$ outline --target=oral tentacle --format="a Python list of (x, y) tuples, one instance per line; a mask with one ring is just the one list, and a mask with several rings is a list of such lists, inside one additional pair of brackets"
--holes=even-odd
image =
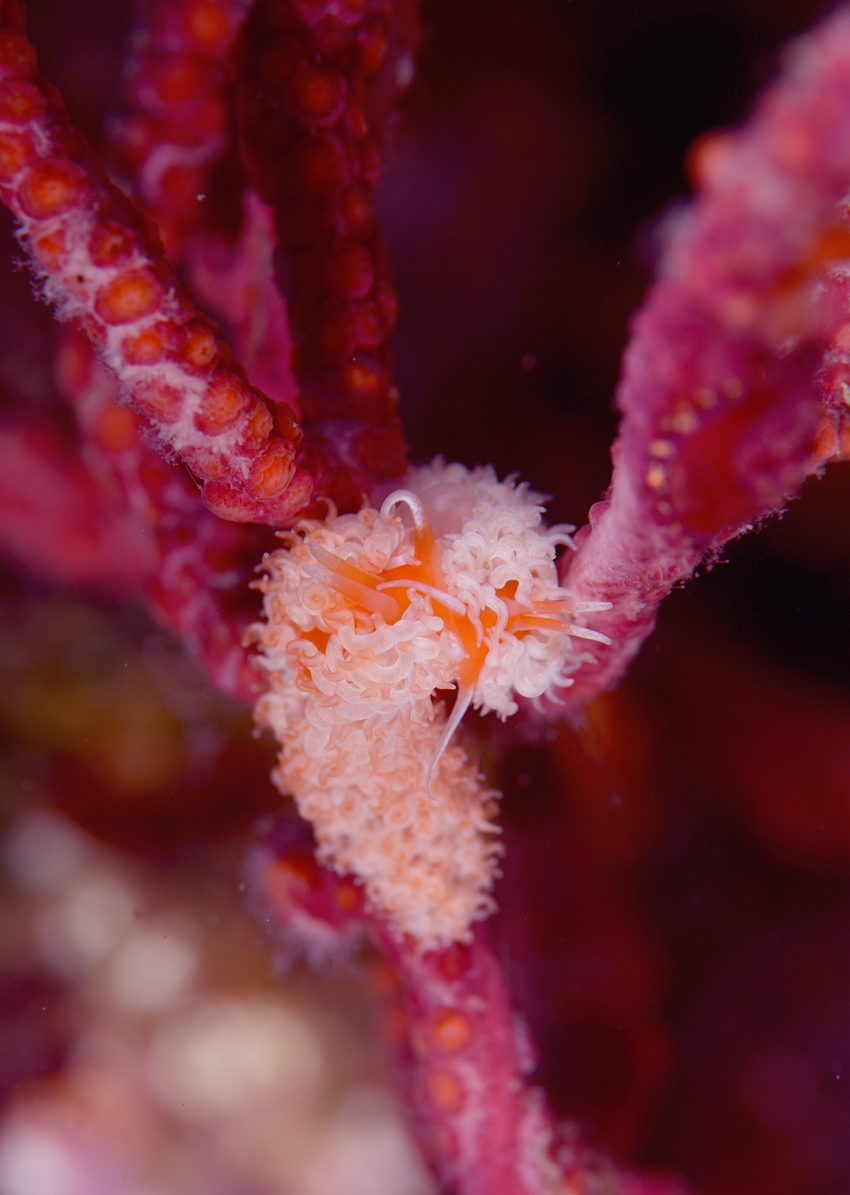
[(317, 543), (311, 542), (307, 545), (314, 558), (314, 562), (306, 561), (302, 567), (307, 575), (327, 585), (351, 602), (374, 614), (381, 614), (389, 623), (398, 620), (402, 612), (398, 604), (390, 595), (378, 592), (373, 583), (373, 577), (323, 548)]
[(437, 579), (440, 574), (440, 554), (429, 518), (424, 506), (418, 496), (409, 490), (399, 489), (390, 494), (381, 506), (381, 517), (390, 520), (392, 510), (399, 504), (406, 505), (413, 519), (415, 553), (422, 566), (428, 568), (435, 573)]
[(447, 720), (426, 775), (426, 791), (433, 802), (434, 798), (431, 787), (433, 778), (440, 761), (471, 703), (473, 695), (473, 687), (469, 685), (459, 685), (454, 706)]
[(447, 608), (463, 617), (467, 617), (467, 608), (464, 603), (447, 592), (427, 583), (413, 579), (400, 578), (399, 579), (382, 582), (375, 587), (379, 591), (384, 591), (393, 588), (406, 588), (426, 595), (439, 602)]
[(592, 640), (610, 646), (612, 642), (609, 637), (600, 632), (586, 628), (545, 615), (527, 614), (510, 618), (509, 628), (512, 633), (540, 630), (557, 634), (566, 634), (572, 637)]

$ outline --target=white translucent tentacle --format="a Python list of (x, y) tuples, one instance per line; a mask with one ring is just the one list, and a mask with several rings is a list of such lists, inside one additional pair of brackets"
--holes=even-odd
[(400, 503), (405, 504), (412, 513), (415, 530), (422, 535), (430, 530), (430, 525), (426, 511), (418, 496), (408, 490), (400, 489), (391, 493), (382, 504), (380, 513), (383, 518), (389, 519), (393, 507)]
[(440, 760), (471, 702), (473, 694), (473, 687), (459, 685), (454, 706), (445, 726), (434, 755), (430, 763), (426, 777), (426, 787), (428, 795), (432, 800), (434, 799), (431, 787), (432, 780)]
[(564, 624), (562, 630), (572, 637), (586, 639), (601, 643), (607, 646), (612, 646), (613, 642), (609, 637), (600, 632), (570, 624)]

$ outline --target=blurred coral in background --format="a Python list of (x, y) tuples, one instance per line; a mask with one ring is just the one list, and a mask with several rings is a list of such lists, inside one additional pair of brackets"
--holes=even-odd
[[(699, 1195), (839, 1195), (850, 1190), (850, 785), (847, 605), (850, 589), (848, 466), (834, 463), (787, 512), (666, 603), (656, 632), (621, 687), (594, 700), (583, 723), (538, 731), (527, 718), (518, 738), (475, 719), (469, 727), (489, 781), (501, 791), (505, 848), (492, 939), (538, 1054), (535, 1075), (559, 1115), (594, 1147), (655, 1173), (684, 1176)], [(184, 647), (155, 625), (132, 597), (152, 547), (129, 521), (106, 527), (94, 520), (65, 591), (15, 567), (39, 552), (14, 540), (25, 520), (5, 518), (0, 645), (4, 866), (0, 951), (0, 1195), (176, 1195), (197, 1191), (260, 1195), (422, 1195), (437, 1191), (407, 1128), (392, 1055), (407, 1030), (396, 976), (375, 949), (351, 936), (342, 955), (311, 967), (272, 929), (244, 862), (279, 815), (271, 742), (252, 738), (249, 714), (211, 688)], [(417, 72), (389, 134), (378, 206), (401, 304), (394, 361), (411, 456), (493, 464), (554, 495), (549, 516), (580, 525), (608, 482), (614, 392), (629, 313), (638, 306), (657, 250), (656, 217), (688, 193), (682, 163), (695, 136), (743, 118), (753, 95), (774, 75), (777, 46), (824, 14), (821, 3), (532, 1), (522, 4), (425, 0)], [(44, 76), (60, 87), (75, 121), (100, 150), (102, 121), (114, 104), (133, 13), (100, 0), (29, 0), (28, 17)], [(6, 267), (0, 278), (0, 383), (5, 401), (70, 426), (52, 365), (59, 334), (25, 274)], [(116, 575), (105, 592), (97, 562), (132, 535), (139, 574)], [(58, 527), (79, 531), (79, 487), (48, 496)], [(3, 212), (4, 261), (21, 255)], [(31, 504), (46, 497), (33, 476)]]

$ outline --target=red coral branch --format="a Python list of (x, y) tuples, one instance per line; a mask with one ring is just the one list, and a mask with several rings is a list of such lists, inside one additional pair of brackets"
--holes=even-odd
[(0, 423), (0, 507), (4, 516), (0, 524), (0, 547), (23, 568), (60, 584), (83, 585), (118, 593), (137, 590), (155, 566), (157, 551), (154, 539), (123, 503), (112, 502), (82, 463), (50, 426), (32, 421)]
[(411, 50), (417, 34), (413, 2), (390, 4), (383, 0), (345, 0), (344, 4), (315, 0), (257, 0), (246, 26), (239, 77), (239, 120), (244, 159), (253, 185), (275, 212), (279, 248), (278, 277), (288, 302), (295, 351), (294, 364), (307, 433), (306, 458), (322, 492), (331, 496), (340, 510), (357, 509), (374, 483), (400, 476), (405, 468), (403, 432), (397, 414), (398, 394), (392, 383), (388, 338), (395, 323), (397, 304), (373, 207), (373, 191), (380, 168), (378, 142), (389, 102), (412, 73)]
[(613, 449), (614, 473), (608, 497), (591, 512), (590, 526), (577, 536), (578, 552), (566, 565), (565, 583), (579, 600), (608, 600), (613, 607), (593, 624), (615, 641), (613, 649), (587, 645), (592, 661), (580, 670), (564, 701), (573, 709), (620, 678), (654, 624), (658, 602), (676, 585), (687, 579), (701, 560), (785, 505), (807, 476), (838, 452), (845, 434), (846, 387), (850, 372), (848, 311), (850, 239), (846, 202), (850, 176), (846, 147), (850, 138), (850, 15), (845, 9), (794, 48), (794, 66), (763, 97), (751, 121), (738, 132), (710, 137), (695, 148), (693, 162), (700, 191), (692, 207), (669, 218), (659, 279), (635, 320), (617, 398), (624, 419)]
[[(90, 475), (115, 506), (154, 542), (154, 557), (144, 577), (144, 591), (157, 617), (192, 648), (219, 689), (252, 705), (261, 682), (242, 643), (247, 626), (257, 618), (258, 603), (249, 587), (256, 561), (275, 541), (264, 527), (228, 523), (209, 513), (185, 472), (166, 461), (144, 441), (136, 415), (117, 404), (114, 386), (81, 333), (69, 328), (60, 346), (57, 371), (60, 389), (74, 411), (82, 440), (81, 453)], [(133, 557), (132, 540), (117, 546), (115, 567)]]
[(528, 1081), (535, 1066), (534, 1049), (524, 1026), (513, 1011), (499, 965), (479, 924), (470, 943), (424, 953), (411, 937), (399, 937), (380, 916), (365, 909), (361, 889), (347, 876), (340, 877), (320, 867), (286, 825), (252, 860), (248, 875), (267, 921), (289, 957), (302, 953), (315, 963), (349, 957), (368, 931), (389, 962), (397, 981), (385, 993), (388, 1026), (392, 1026), (415, 1131), (444, 1191), (462, 1195), (538, 1195), (545, 1191), (608, 1192), (612, 1195), (673, 1195), (682, 1188), (665, 1180), (641, 1177), (617, 1168), (611, 1160), (583, 1145), (574, 1126), (556, 1124), (542, 1091)]
[(142, 8), (125, 73), (125, 94), (130, 110), (111, 122), (109, 132), (120, 170), (131, 182), (135, 201), (155, 220), (170, 260), (175, 263), (181, 259), (186, 236), (203, 223), (213, 201), (216, 168), (233, 144), (231, 51), (251, 0), (151, 0)]
[(116, 375), (123, 395), (146, 420), (164, 447), (179, 454), (203, 484), (204, 502), (217, 513), (232, 520), (286, 523), (308, 502), (312, 487), (309, 473), (295, 461), (300, 432), (288, 408), (277, 405), (273, 414), (263, 396), (249, 386), (242, 370), (231, 364), (229, 348), (215, 338), (214, 328), (179, 285), (163, 255), (158, 239), (109, 181), (84, 140), (70, 126), (56, 91), (38, 80), (35, 51), (24, 34), (23, 12), (16, 0), (5, 0), (0, 18), (0, 195), (20, 222), (22, 239), (60, 319), (79, 319), (106, 365)]

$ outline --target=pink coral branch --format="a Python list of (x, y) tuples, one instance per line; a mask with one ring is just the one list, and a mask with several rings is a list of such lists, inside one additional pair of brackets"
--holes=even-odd
[(693, 154), (699, 193), (689, 209), (669, 217), (659, 277), (635, 322), (617, 398), (624, 419), (613, 450), (614, 472), (609, 495), (591, 512), (590, 525), (577, 536), (578, 552), (566, 563), (565, 583), (578, 600), (609, 600), (613, 607), (593, 624), (615, 641), (612, 650), (588, 644), (589, 659), (563, 700), (573, 709), (618, 680), (653, 627), (659, 600), (728, 542), (785, 505), (808, 475), (841, 450), (850, 371), (848, 310), (850, 241), (846, 197), (850, 184), (850, 13), (845, 9), (795, 46), (785, 74), (762, 98), (751, 121), (738, 132), (707, 137)]
[(348, 876), (338, 876), (320, 867), (285, 826), (274, 841), (254, 854), (248, 875), (267, 922), (288, 956), (302, 952), (315, 963), (348, 958), (368, 931), (390, 964), (399, 984), (386, 997), (396, 1005), (396, 1015), (388, 1008), (388, 1023), (396, 1026), (395, 1038), (415, 1131), (444, 1191), (459, 1195), (540, 1195), (549, 1192), (604, 1190), (612, 1195), (674, 1195), (678, 1185), (628, 1173), (582, 1143), (574, 1126), (556, 1124), (542, 1091), (528, 1082), (535, 1065), (533, 1045), (513, 1010), (497, 961), (479, 924), (470, 943), (427, 952), (409, 936), (400, 937), (381, 916), (364, 908), (361, 888)]
[(0, 523), (0, 549), (26, 570), (60, 584), (91, 586), (116, 593), (138, 590), (156, 565), (157, 547), (152, 535), (123, 504), (116, 502), (98, 485), (80, 460), (48, 425), (35, 422), (0, 422), (0, 507), (5, 515)]
[(405, 450), (388, 342), (396, 317), (397, 303), (374, 210), (373, 193), (380, 169), (379, 141), (391, 99), (412, 75), (411, 51), (418, 37), (413, 0), (389, 4), (382, 0), (256, 0), (242, 42), (238, 102), (241, 152), (253, 187), (276, 214), (278, 278), (287, 300), (295, 352), (292, 365), (300, 386), (306, 436), (305, 451), (319, 490), (332, 498), (340, 511), (356, 510), (372, 487), (405, 472)]
[[(144, 590), (157, 617), (192, 648), (219, 689), (252, 705), (262, 682), (242, 644), (246, 629), (256, 617), (257, 604), (249, 585), (257, 558), (274, 541), (264, 528), (219, 520), (204, 507), (199, 494), (183, 470), (167, 462), (144, 441), (138, 420), (129, 409), (118, 406), (114, 383), (99, 364), (84, 335), (70, 328), (61, 342), (57, 377), (64, 396), (73, 408), (81, 437), (81, 453), (90, 474), (116, 507), (154, 542), (154, 557), (144, 577)], [(131, 540), (117, 556), (118, 561), (133, 551)]]
[(151, 0), (143, 6), (125, 72), (125, 94), (129, 110), (112, 121), (108, 131), (119, 167), (132, 184), (134, 199), (156, 222), (170, 260), (176, 263), (182, 256), (186, 236), (203, 223), (214, 200), (215, 168), (232, 148), (233, 135), (231, 51), (251, 0)]
[(199, 300), (227, 329), (237, 357), (244, 365), (253, 382), (276, 403), (286, 404), (302, 419), (298, 386), (291, 367), (292, 345), (286, 304), (275, 282), (273, 262), (277, 245), (272, 211), (251, 187), (243, 193), (244, 218), (237, 240), (233, 243), (222, 233), (194, 234), (187, 245), (186, 262), (190, 283)]
[(25, 36), (23, 14), (16, 0), (4, 0), (0, 22), (0, 195), (20, 223), (22, 240), (30, 253), (47, 299), (53, 302), (61, 319), (79, 319), (107, 367), (117, 377), (123, 397), (144, 417), (164, 448), (179, 453), (203, 484), (204, 502), (218, 514), (239, 521), (287, 522), (308, 502), (312, 487), (310, 475), (295, 459), (300, 433), (288, 408), (277, 406), (273, 416), (264, 397), (249, 386), (242, 370), (230, 364), (230, 353), (174, 277), (156, 238), (108, 179), (83, 139), (71, 128), (55, 90), (38, 80), (35, 51)]
[(574, 1126), (556, 1124), (542, 1090), (528, 1082), (535, 1065), (534, 1051), (525, 1027), (512, 1008), (500, 967), (486, 939), (486, 931), (479, 925), (469, 946), (457, 944), (446, 950), (423, 954), (414, 942), (381, 933), (382, 946), (401, 980), (404, 1004), (409, 1020), (408, 1086), (411, 1104), (427, 1157), (431, 1158), (446, 1190), (463, 1195), (539, 1195), (543, 1192), (591, 1191), (600, 1188), (614, 1195), (673, 1195), (680, 1187), (665, 1180), (636, 1175), (617, 1167), (610, 1159), (586, 1147)]

